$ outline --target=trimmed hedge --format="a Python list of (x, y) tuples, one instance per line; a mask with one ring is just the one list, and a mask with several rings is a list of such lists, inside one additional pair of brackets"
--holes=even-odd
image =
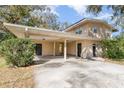
[(1, 41), (0, 50), (2, 54), (5, 58), (8, 64), (11, 65), (19, 67), (27, 66), (32, 64), (34, 55), (34, 47), (32, 42), (30, 41), (32, 40), (26, 39), (8, 39), (10, 40), (6, 40), (2, 42)]

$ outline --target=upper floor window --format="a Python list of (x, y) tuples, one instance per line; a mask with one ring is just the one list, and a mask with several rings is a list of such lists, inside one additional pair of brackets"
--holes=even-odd
[(76, 34), (81, 34), (82, 32), (82, 30), (81, 29), (77, 29), (76, 32)]
[(97, 27), (93, 27), (92, 30), (94, 33), (97, 33)]

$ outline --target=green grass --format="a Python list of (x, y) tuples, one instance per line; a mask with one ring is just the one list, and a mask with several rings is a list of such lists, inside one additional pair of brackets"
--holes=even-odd
[(0, 56), (0, 68), (4, 67), (8, 67), (8, 64), (7, 66), (6, 62), (4, 58)]

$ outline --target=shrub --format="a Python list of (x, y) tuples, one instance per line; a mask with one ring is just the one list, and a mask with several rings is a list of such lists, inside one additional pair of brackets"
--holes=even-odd
[(124, 59), (124, 41), (121, 37), (120, 39), (118, 38), (114, 38), (116, 39), (108, 40), (102, 40), (101, 44), (102, 46), (103, 52), (103, 56), (108, 58), (115, 59)]
[(8, 32), (0, 32), (0, 43), (5, 40), (16, 38), (14, 35)]
[(27, 66), (31, 64), (32, 64), (33, 60), (32, 62), (34, 55), (34, 47), (32, 42), (30, 41), (32, 40), (26, 39), (8, 39), (10, 40), (6, 40), (1, 43), (0, 50), (1, 52), (4, 56), (8, 64), (11, 65), (20, 67), (23, 66)]

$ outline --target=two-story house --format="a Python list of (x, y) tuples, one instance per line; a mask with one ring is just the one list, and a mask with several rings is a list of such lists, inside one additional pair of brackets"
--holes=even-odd
[(57, 31), (53, 30), (27, 26), (12, 24), (8, 23), (4, 23), (4, 26), (11, 32), (16, 36), (19, 38), (28, 38), (32, 40), (36, 45), (36, 55), (41, 56), (64, 56), (65, 61), (68, 55), (69, 55), (81, 57), (86, 58), (92, 57), (101, 56), (102, 49), (101, 48), (99, 43), (102, 39), (106, 38), (110, 38), (113, 30), (113, 27), (107, 23), (101, 20), (95, 19), (82, 19), (84, 20), (80, 20), (80, 21), (73, 24), (64, 30), (62, 31)]

